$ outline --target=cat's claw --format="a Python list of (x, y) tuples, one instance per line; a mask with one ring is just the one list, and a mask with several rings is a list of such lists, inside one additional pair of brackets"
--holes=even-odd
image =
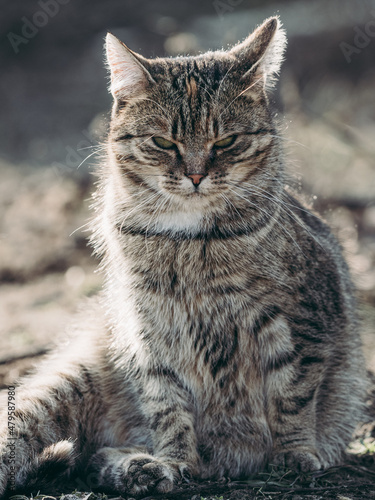
[(187, 466), (183, 464), (180, 464), (178, 468), (181, 476), (182, 480), (187, 483), (191, 483), (190, 482), (192, 478), (192, 475)]

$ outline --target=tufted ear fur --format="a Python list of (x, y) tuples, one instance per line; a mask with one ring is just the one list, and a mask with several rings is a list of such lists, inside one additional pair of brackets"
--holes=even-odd
[(141, 56), (132, 51), (116, 37), (108, 32), (105, 45), (107, 62), (110, 72), (111, 78), (110, 91), (115, 99), (125, 100), (145, 97), (148, 86), (154, 82), (149, 72), (146, 68), (147, 60)]
[(280, 69), (287, 41), (285, 32), (282, 28), (278, 17), (271, 17), (263, 22), (258, 28), (241, 43), (232, 48), (228, 53), (237, 59), (243, 72), (242, 79), (252, 76), (254, 85), (262, 85), (263, 88), (269, 88), (273, 86)]

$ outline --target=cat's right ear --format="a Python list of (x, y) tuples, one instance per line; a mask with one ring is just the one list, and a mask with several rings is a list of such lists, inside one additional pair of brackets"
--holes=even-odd
[(108, 32), (106, 39), (105, 47), (106, 51), (106, 58), (111, 77), (110, 90), (114, 98), (123, 101), (145, 97), (149, 86), (155, 83), (149, 72), (144, 65), (146, 61), (143, 57), (137, 54), (132, 51), (116, 37)]

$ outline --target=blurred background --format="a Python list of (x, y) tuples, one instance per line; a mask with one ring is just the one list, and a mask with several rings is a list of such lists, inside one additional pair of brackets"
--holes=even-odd
[(375, 40), (375, 0), (278, 0), (136, 0), (1, 0), (0, 99), (0, 384), (7, 384), (19, 376), (64, 332), (81, 300), (97, 292), (101, 286), (101, 276), (95, 272), (97, 263), (91, 255), (84, 226), (89, 216), (90, 194), (93, 189), (97, 144), (105, 138), (111, 103), (107, 90), (107, 77), (103, 62), (103, 40), (107, 31), (114, 33), (132, 49), (147, 57), (189, 54), (225, 47), (242, 39), (269, 15), (279, 15), (287, 31), (289, 43), (278, 86), (271, 97), (283, 123), (288, 168), (308, 200), (333, 227), (345, 250), (358, 291), (362, 321), (362, 332), (368, 366), (375, 370)]

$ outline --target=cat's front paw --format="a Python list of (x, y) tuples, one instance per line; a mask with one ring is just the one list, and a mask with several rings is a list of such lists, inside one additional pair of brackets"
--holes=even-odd
[(306, 450), (292, 450), (284, 452), (278, 454), (271, 460), (271, 464), (280, 466), (291, 469), (298, 472), (309, 472), (316, 471), (322, 468), (322, 464), (323, 465), (316, 454), (310, 451)]
[(129, 458), (123, 463), (123, 471), (121, 479), (124, 486), (124, 492), (136, 496), (149, 491), (154, 491), (160, 493), (167, 493), (171, 491), (174, 485), (179, 479), (183, 478), (187, 481), (190, 476), (188, 469), (184, 464), (178, 464), (170, 461), (159, 459), (147, 454), (140, 454)]

